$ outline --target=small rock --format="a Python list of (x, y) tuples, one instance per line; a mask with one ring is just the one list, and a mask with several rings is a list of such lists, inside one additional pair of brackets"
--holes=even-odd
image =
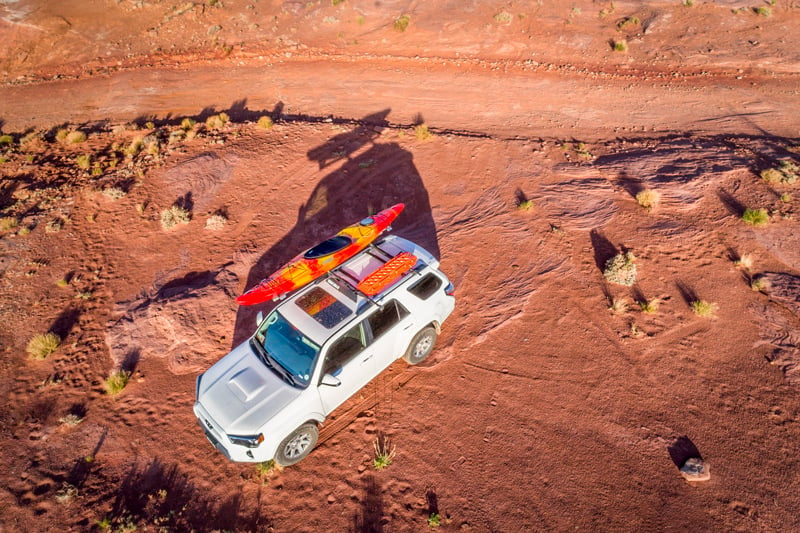
[(336, 499), (336, 497), (332, 494), (331, 494), (327, 497), (327, 501), (330, 505), (331, 504), (335, 503)]
[(688, 481), (708, 481), (710, 478), (710, 470), (701, 458), (688, 458), (680, 469), (681, 475)]

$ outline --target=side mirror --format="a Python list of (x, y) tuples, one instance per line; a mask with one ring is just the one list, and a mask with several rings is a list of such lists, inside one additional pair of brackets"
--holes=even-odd
[(257, 327), (262, 323), (264, 318), (262, 310), (257, 313), (256, 320), (256, 327)]
[(324, 375), (321, 381), (321, 385), (324, 385), (333, 387), (337, 387), (341, 385), (341, 381), (330, 373)]

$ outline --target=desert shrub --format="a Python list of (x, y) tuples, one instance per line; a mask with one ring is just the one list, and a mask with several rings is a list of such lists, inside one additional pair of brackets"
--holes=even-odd
[(181, 128), (185, 131), (191, 130), (194, 126), (195, 126), (196, 122), (193, 118), (185, 117), (181, 122)]
[(433, 136), (426, 124), (420, 124), (414, 127), (414, 132), (415, 138), (419, 141), (424, 141), (429, 139)]
[(395, 457), (395, 446), (391, 444), (388, 436), (384, 435), (379, 435), (374, 442), (373, 446), (374, 450), (374, 456), (373, 465), (376, 470), (380, 470), (390, 465)]
[(760, 6), (755, 8), (754, 9), (755, 13), (761, 16), (768, 17), (772, 16), (772, 11), (770, 7), (764, 6)]
[(400, 32), (404, 32), (408, 27), (410, 23), (410, 15), (405, 14), (394, 20), (393, 26), (396, 31)]
[(529, 199), (522, 198), (518, 198), (516, 203), (516, 207), (518, 211), (526, 212), (531, 210), (533, 207), (533, 201)]
[(609, 282), (626, 286), (631, 286), (636, 282), (637, 272), (637, 268), (635, 262), (635, 256), (630, 252), (624, 252), (618, 254), (606, 262), (604, 272), (604, 276)]
[(83, 170), (89, 170), (91, 166), (91, 156), (87, 154), (83, 154), (76, 157), (76, 163), (78, 167)]
[(690, 303), (691, 310), (698, 316), (701, 317), (713, 317), (718, 310), (718, 304), (710, 302), (703, 300), (695, 300)]
[(64, 142), (65, 141), (67, 136), (70, 132), (69, 130), (63, 128), (56, 131), (55, 136), (56, 141), (60, 142)]
[(113, 372), (106, 378), (104, 384), (107, 394), (114, 396), (120, 393), (125, 388), (129, 381), (131, 374), (129, 371), (120, 369)]
[(116, 186), (111, 186), (103, 189), (102, 193), (107, 197), (113, 200), (117, 200), (122, 198), (126, 196), (127, 192), (121, 188)]
[(0, 145), (11, 145), (15, 142), (12, 136), (7, 134), (2, 134), (4, 135), (0, 135)]
[(772, 168), (761, 171), (760, 176), (765, 182), (773, 184), (780, 183), (783, 179), (783, 175), (778, 169)]
[(55, 493), (55, 497), (56, 501), (60, 504), (65, 505), (71, 502), (78, 494), (78, 489), (74, 486), (68, 483), (64, 482), (61, 489)]
[(61, 278), (55, 282), (55, 285), (60, 288), (65, 288), (69, 286), (69, 280), (65, 277), (66, 278)]
[(769, 216), (767, 210), (763, 208), (753, 209), (748, 208), (742, 215), (741, 219), (746, 223), (750, 225), (758, 227), (767, 225), (769, 221)]
[(161, 212), (161, 223), (163, 228), (168, 230), (174, 227), (178, 224), (188, 224), (191, 218), (190, 212), (180, 206), (174, 205)]
[(86, 141), (87, 137), (85, 133), (79, 130), (73, 130), (68, 133), (65, 137), (64, 141), (68, 144), (78, 144)]
[(215, 214), (210, 216), (206, 219), (205, 228), (214, 231), (223, 229), (227, 222), (227, 218), (221, 214)]
[(141, 151), (144, 146), (143, 136), (136, 136), (130, 143), (126, 148), (125, 146), (124, 153), (129, 157), (135, 157)]
[(500, 23), (506, 24), (510, 23), (513, 19), (513, 15), (506, 11), (502, 11), (494, 15), (494, 20)]
[(441, 518), (439, 514), (434, 512), (430, 514), (427, 520), (427, 523), (430, 528), (436, 528), (440, 526), (441, 524)]
[(626, 40), (622, 39), (618, 40), (613, 40), (612, 43), (612, 47), (614, 51), (619, 52), (626, 52), (628, 49), (628, 44)]
[(60, 232), (63, 227), (64, 222), (60, 219), (56, 219), (48, 222), (45, 226), (45, 233), (56, 233)]
[(755, 292), (763, 292), (767, 291), (770, 287), (769, 281), (766, 277), (760, 276), (752, 279), (750, 285), (751, 289)]
[(73, 413), (69, 413), (59, 419), (59, 423), (68, 426), (72, 427), (76, 426), (82, 422), (83, 418)]
[(44, 359), (55, 351), (61, 343), (60, 337), (53, 333), (49, 332), (44, 334), (36, 334), (28, 343), (26, 349), (31, 358), (38, 359)]
[(229, 115), (223, 112), (219, 113), (219, 114), (208, 117), (205, 123), (207, 128), (217, 130), (215, 129), (220, 129), (228, 123), (230, 119)]
[(628, 309), (627, 299), (623, 297), (618, 298), (612, 298), (610, 304), (608, 308), (612, 313), (620, 315), (626, 313)]
[(272, 128), (274, 124), (272, 119), (271, 118), (271, 117), (265, 115), (260, 117), (257, 122), (258, 127), (259, 127), (263, 129), (268, 130)]
[(19, 222), (17, 218), (12, 216), (9, 216), (0, 218), (0, 231), (7, 231), (13, 229), (17, 227)]
[(660, 193), (654, 190), (650, 189), (644, 189), (636, 194), (636, 200), (638, 204), (642, 207), (646, 209), (651, 210), (655, 208), (659, 202), (661, 197)]
[(780, 200), (785, 203), (788, 203), (792, 201), (792, 195), (789, 193), (782, 193), (780, 197)]
[(751, 254), (742, 254), (739, 258), (734, 261), (734, 265), (739, 268), (746, 270), (752, 269), (754, 262), (753, 258)]
[(660, 300), (656, 298), (653, 298), (649, 300), (645, 300), (638, 302), (638, 304), (642, 312), (649, 314), (653, 314), (657, 312), (660, 304)]
[(626, 17), (616, 24), (619, 30), (624, 30), (633, 26), (639, 25), (640, 21), (637, 17), (634, 16), (630, 17)]

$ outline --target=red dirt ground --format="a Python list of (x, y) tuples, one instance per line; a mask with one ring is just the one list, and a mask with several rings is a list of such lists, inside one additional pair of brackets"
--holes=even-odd
[[(67, 2), (18, 0), (0, 4), (0, 128), (12, 141), (1, 146), (0, 335), (6, 356), (0, 360), (0, 531), (130, 531), (427, 531), (432, 512), (441, 517), (438, 529), (473, 531), (652, 530), (790, 531), (800, 529), (800, 398), (800, 187), (790, 179), (800, 159), (800, 4), (779, 0), (773, 6), (725, 2), (552, 2), (110, 1)], [(296, 466), (261, 477), (251, 465), (231, 464), (206, 442), (192, 414), (195, 377), (250, 334), (258, 309), (238, 308), (232, 299), (290, 257), (365, 214), (400, 201), (409, 205), (393, 229), (435, 252), (457, 288), (457, 306), (430, 361), (418, 368), (396, 362), (325, 423), (317, 450)], [(633, 288), (608, 283), (602, 275), (606, 259), (626, 249), (637, 256), (638, 282)], [(30, 359), (25, 348), (33, 335), (51, 331), (64, 341), (44, 360)], [(677, 468), (690, 455), (701, 455), (712, 473), (709, 482), (686, 482)], [(382, 433), (397, 447), (394, 462), (382, 471), (372, 469), (373, 442)], [(165, 231), (159, 214), (176, 202), (191, 208), (191, 222)], [(117, 368), (133, 369), (132, 380), (118, 396), (107, 395), (102, 382)], [(746, 208), (766, 208), (770, 223), (754, 228), (740, 219)], [(715, 318), (697, 317), (688, 304), (697, 298), (718, 304)], [(644, 188), (661, 193), (659, 206), (645, 211), (634, 198)], [(63, 128), (88, 132), (87, 141), (69, 145), (55, 139)], [(232, 120), (220, 129), (207, 128), (203, 121), (224, 110)], [(768, 182), (759, 175), (784, 161), (783, 182)], [(150, 149), (128, 157), (123, 149), (140, 136)], [(212, 214), (225, 214), (228, 223), (218, 231), (203, 227)], [(178, 133), (184, 116), (198, 120), (188, 139)], [(658, 298), (658, 311), (644, 314), (636, 303)], [(422, 141), (413, 128), (423, 121), (434, 135)], [(255, 125), (266, 114), (276, 122), (270, 130)], [(90, 155), (90, 171), (76, 165), (78, 155)], [(406, 31), (395, 29), (394, 20), (409, 15)], [(610, 303), (624, 299), (627, 309), (612, 313)], [(626, 41), (627, 52), (613, 51), (611, 42)], [(69, 413), (83, 420), (75, 426), (63, 421)]]

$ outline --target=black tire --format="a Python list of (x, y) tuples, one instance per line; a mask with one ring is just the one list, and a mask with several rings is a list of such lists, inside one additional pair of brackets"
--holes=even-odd
[(290, 466), (296, 464), (307, 456), (312, 450), (317, 442), (319, 434), (317, 426), (312, 423), (306, 423), (298, 428), (281, 442), (275, 456), (275, 462), (281, 466)]
[(411, 342), (406, 352), (403, 356), (404, 360), (411, 365), (415, 365), (424, 361), (431, 353), (435, 345), (437, 338), (437, 333), (435, 327), (428, 326), (417, 333)]

